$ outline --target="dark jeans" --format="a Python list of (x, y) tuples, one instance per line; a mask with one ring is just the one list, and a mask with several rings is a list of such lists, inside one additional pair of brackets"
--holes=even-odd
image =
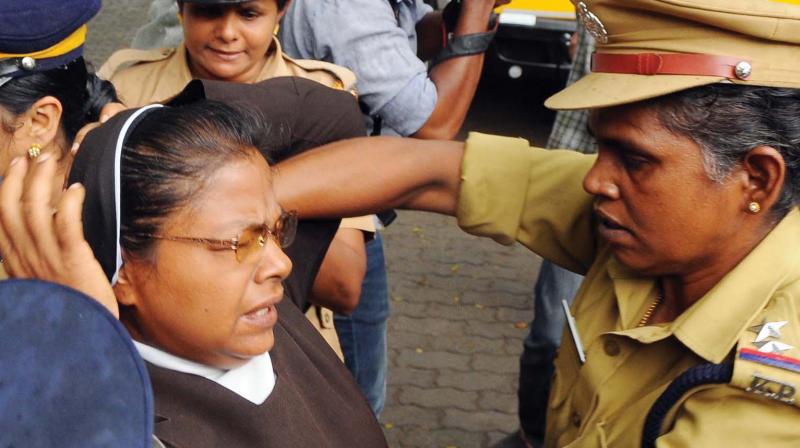
[(367, 262), (367, 269), (363, 283), (359, 304), (350, 316), (335, 314), (335, 324), (342, 348), (346, 365), (351, 372), (366, 398), (375, 415), (379, 415), (384, 406), (386, 394), (387, 356), (387, 321), (390, 313), (388, 285), (381, 233), (376, 233), (376, 238), (366, 244)]
[(520, 361), (520, 370), (518, 394), (519, 414), (521, 428), (533, 443), (540, 446), (544, 437), (547, 407), (551, 380), (554, 373), (554, 360), (560, 344), (565, 320), (561, 300), (565, 299), (571, 303), (583, 279), (580, 275), (559, 267), (544, 259), (534, 291), (534, 318), (530, 326), (530, 331), (524, 342), (524, 349)]

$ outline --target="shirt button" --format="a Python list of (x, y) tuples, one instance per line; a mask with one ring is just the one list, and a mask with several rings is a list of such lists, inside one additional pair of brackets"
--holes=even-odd
[(606, 340), (604, 343), (604, 351), (608, 356), (613, 357), (617, 356), (620, 352), (620, 346), (616, 341), (612, 340)]
[(326, 325), (331, 323), (331, 315), (327, 313), (323, 313), (323, 321)]
[(571, 415), (571, 422), (576, 428), (580, 428), (582, 421), (580, 414), (576, 411), (572, 411), (574, 412)]

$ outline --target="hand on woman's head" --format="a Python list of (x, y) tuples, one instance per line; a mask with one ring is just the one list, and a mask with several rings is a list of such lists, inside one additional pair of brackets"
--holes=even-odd
[(33, 278), (46, 280), (72, 287), (96, 299), (114, 315), (118, 316), (118, 306), (111, 287), (93, 253), (84, 238), (81, 217), (82, 206), (85, 193), (83, 187), (77, 184), (72, 186), (55, 202), (52, 191), (60, 190), (62, 179), (55, 175), (58, 168), (54, 157), (49, 154), (44, 154), (34, 162), (20, 156), (12, 162), (0, 187), (0, 251), (4, 258), (4, 267), (9, 275), (18, 278)]
[(85, 124), (77, 133), (73, 141), (73, 143), (70, 149), (70, 154), (74, 156), (79, 150), (81, 144), (89, 132), (95, 129), (120, 112), (128, 108), (123, 104), (118, 102), (110, 102), (103, 106), (100, 112), (99, 120), (97, 121)]

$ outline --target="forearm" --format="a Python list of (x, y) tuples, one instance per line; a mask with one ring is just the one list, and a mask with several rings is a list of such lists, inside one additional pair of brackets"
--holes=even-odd
[(437, 101), (433, 112), (426, 122), (413, 136), (422, 139), (451, 139), (456, 136), (463, 124), (479, 83), (484, 59), (483, 53), (469, 56), (458, 57), (446, 60), (435, 66), (429, 75), (436, 87), (437, 95)]
[[(430, 78), (436, 86), (437, 94), (437, 102), (434, 111), (422, 127), (415, 133), (413, 137), (428, 139), (453, 139), (463, 124), (480, 79), (484, 60), (484, 54), (476, 55), (456, 57), (437, 64), (430, 72)], [(461, 6), (461, 12), (453, 34), (457, 36), (486, 32), (490, 16), (494, 7), (494, 1), (464, 1)], [(442, 33), (440, 20), (438, 30), (439, 48), (432, 56), (441, 51)], [(425, 32), (435, 34), (433, 26), (428, 24)], [(428, 50), (432, 49), (432, 44), (426, 44)]]
[(430, 60), (443, 49), (442, 22), (442, 15), (441, 11), (435, 11), (426, 14), (424, 18), (418, 22), (416, 26), (417, 38), (417, 56), (424, 61)]
[(286, 209), (298, 210), (300, 216), (308, 218), (323, 217), (360, 216), (392, 208), (406, 208), (455, 215), (460, 181), (460, 169), (464, 148), (463, 142), (429, 141), (388, 137), (373, 137), (341, 141), (304, 153), (276, 165), (274, 185), (278, 201)]
[[(496, 3), (492, 1), (483, 0), (463, 1), (462, 3), (455, 29), (451, 30), (456, 36), (483, 32), (487, 31), (489, 20)], [(429, 60), (441, 51), (444, 40), (442, 26), (443, 15), (441, 11), (435, 11), (425, 15), (425, 17), (417, 23), (416, 27), (418, 46), (418, 56), (423, 60)]]
[(311, 300), (314, 304), (323, 306), (341, 314), (350, 314), (357, 307), (366, 270), (366, 253), (364, 239), (364, 232), (358, 229), (348, 228), (340, 228), (329, 247), (316, 278), (311, 293)]

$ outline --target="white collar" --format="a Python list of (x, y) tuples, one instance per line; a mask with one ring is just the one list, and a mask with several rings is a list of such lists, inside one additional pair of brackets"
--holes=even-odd
[(179, 372), (201, 376), (222, 386), (253, 403), (259, 405), (267, 399), (275, 387), (276, 378), (268, 351), (251, 359), (241, 366), (228, 370), (221, 369), (194, 362), (171, 354), (154, 347), (139, 342), (133, 341), (141, 357), (146, 361), (159, 367)]

